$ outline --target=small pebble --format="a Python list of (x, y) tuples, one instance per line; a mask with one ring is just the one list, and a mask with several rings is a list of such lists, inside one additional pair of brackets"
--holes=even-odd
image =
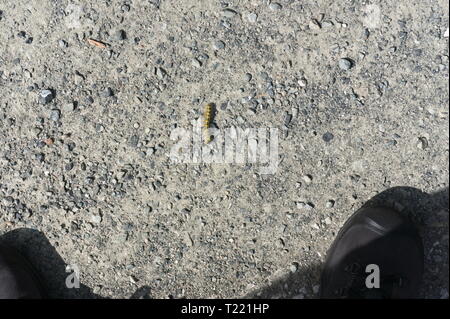
[(297, 201), (296, 206), (299, 209), (303, 209), (310, 210), (314, 208), (314, 206), (312, 204), (303, 202), (298, 202)]
[(116, 32), (114, 36), (114, 39), (117, 40), (121, 41), (126, 39), (126, 34), (124, 30), (120, 30)]
[(99, 133), (100, 133), (104, 131), (104, 126), (101, 124), (97, 123), (95, 126), (96, 131)]
[(292, 115), (287, 112), (285, 112), (284, 119), (284, 125), (288, 126), (290, 123), (292, 119)]
[(231, 9), (226, 9), (222, 11), (222, 15), (227, 18), (233, 18), (236, 14), (237, 16), (237, 12)]
[(249, 13), (247, 16), (248, 21), (251, 23), (256, 23), (257, 19), (258, 19), (258, 15), (255, 13)]
[(109, 87), (105, 89), (101, 94), (102, 97), (109, 97), (113, 96), (113, 92), (111, 88), (109, 88)]
[(151, 147), (147, 149), (147, 155), (150, 156), (154, 154), (155, 152), (155, 148), (153, 147)]
[(328, 202), (327, 200), (326, 207), (329, 208), (333, 208), (335, 204), (335, 201), (333, 200), (329, 200)]
[(331, 142), (332, 139), (333, 141), (334, 135), (332, 133), (328, 132), (327, 131), (324, 135), (323, 133), (322, 139), (327, 143)]
[(224, 42), (219, 40), (220, 41), (215, 41), (213, 45), (213, 48), (216, 50), (220, 50), (225, 48), (225, 44)]
[(297, 272), (299, 264), (298, 266), (298, 263), (294, 262), (294, 264), (293, 262), (289, 268), (290, 272), (294, 273)]
[(156, 74), (159, 79), (163, 79), (165, 77), (167, 73), (163, 68), (159, 67), (160, 68), (156, 68)]
[(39, 154), (35, 154), (35, 159), (39, 161), (39, 162), (43, 162), (45, 159), (45, 155), (42, 153), (37, 153)]
[(250, 73), (246, 73), (244, 77), (245, 79), (245, 81), (250, 82), (252, 79), (252, 75)]
[(312, 19), (309, 23), (309, 25), (310, 29), (315, 31), (320, 30), (322, 26), (321, 26), (320, 22), (315, 19)]
[(134, 135), (130, 137), (128, 141), (128, 144), (133, 147), (137, 147), (137, 146), (139, 142), (139, 137), (136, 135)]
[(37, 137), (41, 134), (42, 130), (42, 128), (36, 127), (34, 127), (33, 130), (34, 135)]
[(94, 99), (90, 96), (87, 96), (85, 99), (85, 103), (88, 105), (90, 105), (94, 103)]
[(46, 104), (50, 102), (51, 102), (54, 97), (52, 91), (48, 90), (44, 90), (39, 93), (39, 102), (42, 104)]
[(184, 208), (180, 211), (182, 214), (189, 215), (190, 214), (190, 210), (186, 208)]
[(66, 48), (68, 47), (68, 43), (64, 40), (59, 40), (58, 43), (60, 48)]
[(347, 58), (343, 58), (339, 60), (339, 65), (340, 69), (344, 70), (348, 70), (352, 68), (354, 63), (353, 62), (353, 61)]
[(99, 215), (92, 215), (91, 218), (92, 223), (97, 224), (101, 223), (102, 219), (103, 218)]
[(278, 10), (282, 9), (282, 8), (281, 4), (277, 3), (271, 3), (269, 6), (270, 9), (273, 10)]
[(203, 65), (202, 64), (198, 59), (193, 59), (192, 61), (192, 65), (195, 67), (199, 68)]
[(55, 109), (51, 110), (49, 118), (53, 121), (55, 122), (59, 121), (61, 113), (59, 109)]
[(333, 27), (334, 25), (335, 24), (331, 21), (327, 20), (322, 22), (322, 27), (327, 28)]
[(428, 148), (428, 142), (427, 138), (423, 137), (420, 137), (418, 142), (417, 145), (418, 148), (423, 150), (427, 148)]
[(312, 181), (312, 176), (310, 175), (304, 175), (303, 178), (304, 182), (308, 184), (310, 184)]
[(300, 79), (298, 82), (299, 86), (302, 87), (302, 88), (307, 86), (307, 80), (305, 79)]

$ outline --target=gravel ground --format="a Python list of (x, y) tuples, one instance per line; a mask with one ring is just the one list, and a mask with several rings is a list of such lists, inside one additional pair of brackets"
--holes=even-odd
[[(294, 0), (263, 1), (171, 0), (0, 0), (0, 234), (27, 254), (48, 279), (51, 297), (149, 298), (236, 297), (311, 298), (317, 296), (320, 268), (327, 250), (340, 227), (352, 213), (379, 192), (386, 191), (386, 201), (411, 214), (418, 223), (425, 241), (426, 271), (422, 296), (428, 298), (448, 298), (448, 203), (449, 117), (448, 2), (443, 0), (356, 1)], [(262, 176), (256, 164), (174, 164), (168, 156), (174, 143), (169, 137), (174, 128), (186, 128), (201, 115), (204, 104), (211, 102), (218, 105), (214, 122), (217, 127), (269, 127), (279, 129), (279, 164), (276, 173)], [(67, 264), (79, 267), (82, 289), (63, 289)]]

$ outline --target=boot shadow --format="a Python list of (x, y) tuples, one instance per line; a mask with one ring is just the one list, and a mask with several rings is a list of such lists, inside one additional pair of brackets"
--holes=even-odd
[(66, 280), (69, 275), (73, 274), (71, 271), (66, 273), (66, 264), (56, 250), (50, 243), (44, 234), (34, 229), (20, 228), (9, 232), (0, 237), (0, 243), (17, 250), (20, 254), (28, 260), (40, 276), (46, 293), (46, 298), (59, 299), (99, 299), (103, 297), (94, 294), (90, 288), (80, 283), (80, 288), (67, 288), (66, 284)]

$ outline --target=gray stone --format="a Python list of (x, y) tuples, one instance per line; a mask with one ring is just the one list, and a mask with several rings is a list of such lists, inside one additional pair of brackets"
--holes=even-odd
[(237, 15), (237, 12), (231, 9), (226, 9), (222, 11), (222, 15), (227, 18), (232, 18)]
[(87, 96), (85, 99), (85, 101), (86, 105), (90, 105), (94, 103), (94, 98), (93, 100), (92, 96)]
[(39, 162), (43, 162), (45, 159), (45, 155), (42, 153), (38, 153), (36, 154), (35, 155), (35, 159), (39, 161)]
[(112, 89), (108, 87), (108, 88), (105, 89), (101, 94), (102, 97), (110, 97), (114, 95), (113, 92), (113, 90)]
[(42, 104), (47, 104), (52, 101), (54, 97), (52, 91), (50, 90), (42, 90), (39, 94), (39, 102)]
[(51, 110), (49, 118), (53, 121), (57, 122), (58, 121), (60, 120), (61, 113), (59, 109), (54, 109), (52, 110)]
[(341, 59), (340, 59), (338, 64), (339, 64), (340, 69), (344, 70), (348, 70), (352, 68), (354, 64), (352, 60), (348, 58), (343, 58)]
[(58, 43), (60, 48), (66, 48), (68, 47), (68, 43), (64, 40), (59, 40)]
[(288, 126), (290, 123), (292, 119), (292, 115), (287, 112), (285, 112), (284, 119), (284, 125)]
[(328, 132), (327, 131), (324, 135), (323, 133), (322, 139), (327, 143), (332, 142), (330, 141), (334, 139), (334, 135), (332, 133)]
[(159, 67), (157, 68), (156, 69), (156, 74), (159, 79), (163, 79), (166, 75), (167, 73), (163, 68)]
[(192, 65), (197, 68), (200, 68), (202, 65), (201, 61), (197, 59), (193, 59), (192, 61)]
[(428, 141), (426, 137), (419, 137), (417, 145), (418, 148), (424, 150), (427, 148), (428, 148)]
[(123, 30), (118, 30), (114, 35), (114, 39), (120, 41), (122, 41), (126, 39), (126, 32)]
[(299, 265), (298, 263), (294, 262), (294, 264), (293, 262), (289, 268), (290, 272), (293, 273), (297, 272)]
[(213, 48), (216, 50), (220, 50), (225, 48), (225, 44), (224, 42), (219, 40), (220, 41), (215, 41), (213, 45)]
[(269, 8), (272, 10), (280, 10), (282, 9), (282, 5), (278, 3), (273, 3), (275, 2), (271, 3), (270, 2)]
[(191, 212), (189, 209), (185, 208), (183, 208), (180, 212), (185, 215), (189, 215)]
[(334, 23), (332, 21), (328, 20), (327, 20), (325, 21), (324, 21), (321, 23), (323, 28), (330, 28), (334, 26)]
[(309, 203), (302, 202), (298, 202), (297, 201), (296, 206), (298, 209), (306, 210), (310, 210), (314, 208), (314, 205), (313, 205)]
[(129, 145), (133, 147), (137, 147), (137, 146), (139, 142), (139, 137), (137, 135), (133, 135), (129, 138), (128, 143)]
[(304, 175), (303, 178), (304, 182), (308, 184), (310, 184), (312, 181), (312, 176), (310, 175)]
[(95, 126), (96, 131), (99, 133), (100, 133), (104, 131), (104, 126), (101, 124), (97, 123)]
[(248, 21), (251, 23), (256, 23), (258, 18), (258, 15), (255, 13), (249, 13), (247, 16)]
[(335, 201), (333, 200), (328, 200), (326, 204), (326, 207), (329, 208), (333, 208), (335, 204)]
[(103, 218), (99, 215), (92, 215), (91, 218), (92, 223), (97, 224), (101, 223), (102, 219)]

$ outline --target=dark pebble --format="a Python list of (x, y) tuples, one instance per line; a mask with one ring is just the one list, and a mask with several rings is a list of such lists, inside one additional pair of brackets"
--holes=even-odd
[(36, 160), (40, 161), (38, 162), (43, 162), (45, 159), (45, 155), (42, 153), (37, 153), (35, 156)]
[(86, 96), (85, 103), (88, 105), (90, 105), (94, 103), (94, 99), (90, 96), (88, 96), (87, 98)]
[(100, 94), (104, 97), (110, 97), (114, 95), (112, 90), (111, 88), (107, 88)]
[(334, 135), (332, 133), (328, 132), (326, 132), (322, 137), (325, 142), (329, 143), (330, 141), (334, 139)]
[(284, 125), (288, 126), (290, 123), (292, 119), (292, 115), (287, 112), (286, 111), (284, 118)]
[(52, 101), (54, 97), (52, 91), (50, 90), (44, 90), (40, 92), (39, 97), (39, 102), (42, 104), (46, 104)]
[(134, 135), (130, 137), (128, 142), (130, 146), (135, 147), (137, 147), (139, 141), (139, 137), (136, 135)]
[(126, 34), (124, 30), (120, 30), (116, 32), (115, 37), (116, 40), (125, 40), (126, 38)]
[(74, 142), (71, 142), (66, 145), (68, 151), (71, 152), (75, 149), (76, 145)]

